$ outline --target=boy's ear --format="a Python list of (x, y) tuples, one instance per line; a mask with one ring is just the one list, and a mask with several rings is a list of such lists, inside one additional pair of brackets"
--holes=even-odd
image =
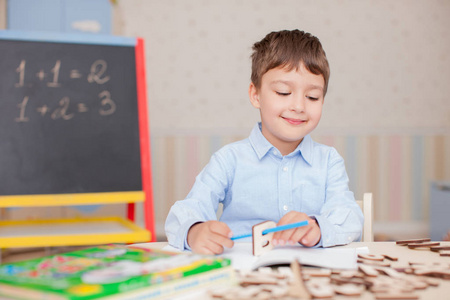
[(260, 108), (260, 104), (258, 91), (256, 87), (253, 83), (250, 83), (249, 90), (249, 95), (250, 101), (253, 106), (258, 109)]

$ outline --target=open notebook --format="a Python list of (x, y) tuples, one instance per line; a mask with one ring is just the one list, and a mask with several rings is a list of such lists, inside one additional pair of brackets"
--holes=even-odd
[[(368, 253), (367, 247), (357, 248), (306, 248), (300, 245), (278, 246), (266, 253), (258, 257), (252, 255), (252, 242), (235, 242), (234, 247), (229, 249), (225, 248), (224, 253), (220, 255), (231, 259), (232, 265), (235, 269), (242, 270), (254, 270), (260, 267), (280, 265), (288, 265), (296, 258), (302, 265), (306, 265), (334, 269), (357, 269), (357, 253)], [(164, 250), (178, 251), (170, 246), (166, 246)]]

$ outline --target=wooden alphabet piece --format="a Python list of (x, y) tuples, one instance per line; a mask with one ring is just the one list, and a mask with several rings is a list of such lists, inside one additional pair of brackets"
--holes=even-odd
[(424, 238), (420, 239), (416, 239), (402, 240), (396, 241), (396, 244), (399, 245), (407, 245), (413, 243), (418, 243), (429, 242), (432, 240), (429, 238)]
[(433, 265), (413, 265), (412, 267), (414, 270), (414, 274), (417, 275), (422, 275), (435, 277), (439, 277), (445, 279), (450, 279), (450, 268), (449, 266), (445, 264), (441, 264), (437, 265)]
[(425, 242), (421, 243), (411, 243), (407, 244), (407, 247), (411, 249), (422, 248), (428, 248), (435, 247), (440, 245), (440, 242)]
[(365, 289), (365, 287), (361, 285), (351, 284), (352, 283), (349, 283), (345, 284), (339, 285), (333, 288), (337, 294), (339, 294), (347, 296), (360, 296), (363, 292)]
[(293, 275), (293, 280), (291, 284), (291, 286), (289, 290), (289, 296), (296, 297), (302, 299), (311, 299), (312, 297), (310, 293), (306, 287), (303, 278), (302, 269), (300, 263), (299, 265), (298, 261), (294, 260), (291, 264), (291, 268)]
[(437, 252), (441, 251), (450, 250), (450, 246), (434, 246), (429, 249), (432, 251)]
[(358, 266), (359, 270), (365, 274), (366, 276), (373, 277), (377, 277), (379, 273), (378, 272), (376, 269), (371, 266), (362, 264), (359, 264)]
[(383, 255), (369, 254), (358, 254), (358, 257), (366, 260), (381, 261), (383, 261), (385, 257)]
[(265, 229), (276, 227), (276, 223), (272, 221), (267, 221), (257, 224), (252, 227), (253, 254), (254, 256), (258, 256), (271, 250), (275, 247), (272, 243), (272, 239), (273, 233), (269, 233), (265, 235), (261, 234)]
[(362, 259), (358, 258), (360, 259), (357, 259), (357, 262), (363, 264), (377, 266), (389, 267), (391, 265), (390, 262), (386, 261), (378, 261)]
[(327, 298), (331, 298), (335, 295), (335, 291), (333, 287), (329, 284), (325, 282), (319, 281), (316, 281), (312, 282), (308, 282), (307, 285), (309, 292), (313, 297), (315, 299), (319, 298), (320, 299)]
[(382, 255), (382, 256), (391, 261), (398, 261), (398, 258), (394, 256), (385, 254)]

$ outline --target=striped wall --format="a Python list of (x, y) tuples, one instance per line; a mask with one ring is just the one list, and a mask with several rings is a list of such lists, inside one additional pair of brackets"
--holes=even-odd
[[(350, 180), (350, 188), (355, 194), (356, 198), (362, 198), (363, 192), (372, 192), (374, 196), (374, 214), (375, 222), (403, 223), (428, 222), (429, 206), (429, 192), (430, 182), (436, 180), (450, 180), (450, 135), (401, 135), (345, 136), (313, 135), (314, 141), (335, 147), (345, 160), (347, 170)], [(167, 213), (174, 202), (185, 197), (191, 188), (196, 176), (209, 160), (211, 154), (225, 144), (241, 139), (247, 136), (160, 136), (152, 138), (153, 174), (154, 182), (155, 218), (159, 231), (163, 232), (163, 226)]]

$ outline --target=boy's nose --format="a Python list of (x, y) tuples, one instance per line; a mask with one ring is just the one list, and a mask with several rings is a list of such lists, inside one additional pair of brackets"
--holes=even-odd
[(303, 112), (305, 109), (305, 101), (304, 97), (295, 97), (292, 102), (291, 105), (291, 110), (294, 111), (299, 112)]

